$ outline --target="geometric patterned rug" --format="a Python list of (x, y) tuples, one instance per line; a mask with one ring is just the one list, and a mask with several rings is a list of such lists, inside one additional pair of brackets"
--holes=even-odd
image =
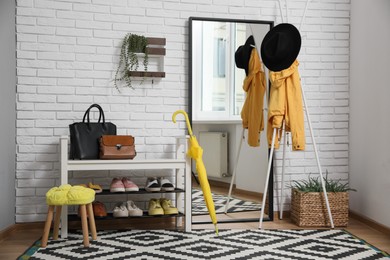
[(128, 230), (114, 231), (98, 231), (98, 240), (92, 242), (89, 248), (83, 248), (81, 231), (70, 233), (67, 240), (60, 239), (56, 241), (49, 240), (48, 246), (43, 249), (39, 248), (39, 242), (35, 245), (37, 249), (30, 258), (23, 256), (18, 259), (46, 259), (50, 260), (97, 259), (144, 259), (148, 260), (161, 259), (183, 260), (188, 259), (211, 259), (220, 260), (237, 259), (241, 260), (254, 259), (317, 259), (349, 259), (353, 260), (364, 259), (389, 259), (388, 255), (365, 243), (343, 230), (220, 230), (218, 237), (213, 230), (197, 230), (190, 232), (185, 232), (177, 230)]
[[(261, 205), (262, 204), (250, 201), (246, 201), (239, 199), (231, 197), (229, 202), (229, 206), (228, 213), (236, 212), (253, 211), (261, 211)], [(192, 215), (201, 215), (208, 214), (207, 208), (205, 204), (202, 191), (197, 189), (192, 189)], [(216, 213), (224, 213), (225, 209), (226, 202), (228, 197), (223, 195), (217, 194), (212, 193), (212, 195), (215, 207)]]

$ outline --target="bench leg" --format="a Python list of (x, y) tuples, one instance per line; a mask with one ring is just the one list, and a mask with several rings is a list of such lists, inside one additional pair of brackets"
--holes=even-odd
[(80, 205), (81, 217), (82, 227), (83, 237), (83, 241), (84, 247), (89, 247), (89, 240), (88, 227), (87, 218), (86, 209), (86, 205)]
[(59, 231), (60, 220), (61, 218), (62, 206), (56, 206), (55, 218), (53, 230), (53, 239), (56, 240), (58, 239)]
[(92, 240), (96, 240), (97, 238), (96, 228), (94, 216), (92, 203), (88, 203), (90, 204), (87, 204), (87, 207), (89, 219), (89, 225), (91, 232)]
[(54, 210), (54, 206), (50, 205), (48, 209), (47, 217), (46, 220), (44, 228), (44, 231), (42, 236), (41, 247), (44, 248), (47, 246), (51, 224), (51, 223), (53, 219)]

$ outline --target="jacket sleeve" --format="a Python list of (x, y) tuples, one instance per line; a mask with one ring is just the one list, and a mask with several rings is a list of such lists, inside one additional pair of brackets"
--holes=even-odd
[(264, 129), (263, 106), (265, 90), (265, 77), (264, 73), (261, 68), (261, 63), (257, 51), (253, 48), (251, 55), (249, 67), (250, 69), (250, 76), (247, 77), (246, 82), (244, 82), (244, 89), (247, 90), (247, 98), (244, 105), (242, 117), (244, 122), (245, 119), (247, 125), (248, 131), (248, 142), (249, 146), (256, 147), (260, 145), (260, 137), (259, 133)]
[[(272, 143), (273, 129), (275, 128), (280, 129), (282, 127), (282, 123), (285, 116), (286, 110), (285, 112), (286, 106), (286, 91), (284, 86), (284, 81), (276, 81), (275, 77), (276, 73), (270, 71), (270, 78), (271, 82), (270, 95), (268, 111), (267, 134), (268, 144), (270, 148)], [(275, 143), (275, 149), (279, 149), (279, 138), (275, 138), (274, 145)], [(279, 129), (278, 131), (279, 134)]]

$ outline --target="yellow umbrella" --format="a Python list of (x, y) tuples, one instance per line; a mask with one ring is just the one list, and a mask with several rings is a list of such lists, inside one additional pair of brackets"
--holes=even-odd
[(206, 206), (209, 212), (210, 217), (215, 227), (216, 234), (218, 235), (217, 219), (215, 209), (214, 203), (211, 192), (210, 186), (208, 181), (207, 174), (202, 157), (203, 153), (203, 149), (200, 147), (198, 142), (195, 136), (192, 132), (191, 126), (189, 122), (188, 116), (186, 112), (182, 110), (179, 110), (173, 113), (172, 120), (176, 124), (176, 116), (180, 113), (184, 115), (186, 120), (188, 130), (190, 137), (190, 147), (188, 151), (187, 150), (187, 155), (195, 160), (196, 164), (196, 168), (198, 175), (199, 181), (203, 194)]

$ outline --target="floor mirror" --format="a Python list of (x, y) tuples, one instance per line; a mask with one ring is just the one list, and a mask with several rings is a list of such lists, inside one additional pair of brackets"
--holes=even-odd
[[(273, 21), (206, 18), (198, 17), (189, 17), (189, 115), (193, 131), (204, 151), (203, 157), (209, 180), (219, 223), (259, 221), (261, 207), (265, 206), (266, 213), (264, 220), (273, 220), (273, 174), (270, 175), (266, 205), (261, 205), (267, 170), (269, 151), (265, 133), (266, 129), (260, 135), (260, 147), (250, 147), (246, 140), (247, 130), (243, 130), (240, 113), (245, 100), (245, 93), (242, 87), (246, 76), (245, 70), (237, 68), (235, 64), (235, 53), (238, 47), (245, 44), (248, 37), (253, 36), (255, 41), (255, 47), (260, 52), (261, 40), (273, 26)], [(202, 197), (202, 193), (197, 181), (197, 174), (193, 163), (192, 194), (192, 224), (210, 223), (210, 219)], [(265, 67), (267, 87), (269, 87), (268, 74)], [(232, 178), (234, 171), (236, 171), (236, 178)], [(264, 111), (266, 121), (266, 104)]]

